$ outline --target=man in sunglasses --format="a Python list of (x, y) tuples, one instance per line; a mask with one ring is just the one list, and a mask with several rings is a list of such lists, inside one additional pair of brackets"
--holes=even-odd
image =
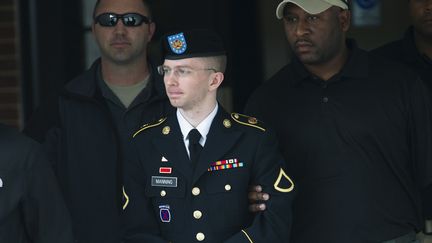
[(93, 33), (102, 55), (90, 69), (67, 84), (58, 99), (55, 110), (45, 113), (54, 118), (44, 117), (42, 113), (37, 114), (26, 129), (26, 133), (40, 141), (47, 134), (45, 141), (50, 157), (55, 165), (55, 170), (68, 207), (71, 213), (75, 239), (79, 243), (120, 243), (119, 222), (119, 215), (121, 211), (122, 181), (122, 170), (123, 164), (131, 153), (129, 142), (131, 133), (141, 125), (167, 113), (172, 109), (167, 100), (162, 81), (154, 67), (147, 59), (147, 46), (152, 38), (155, 28), (148, 3), (144, 0), (98, 0), (95, 6), (94, 11)]

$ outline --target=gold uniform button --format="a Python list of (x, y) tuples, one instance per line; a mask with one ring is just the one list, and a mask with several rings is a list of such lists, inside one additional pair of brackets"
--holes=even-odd
[(193, 217), (196, 219), (200, 219), (202, 216), (202, 212), (198, 210), (197, 210), (193, 212)]
[(205, 235), (204, 234), (200, 232), (201, 233), (197, 233), (196, 235), (196, 239), (199, 241), (203, 241), (205, 239)]
[(170, 132), (170, 127), (169, 126), (165, 126), (162, 130), (162, 132), (164, 135), (168, 135)]
[(160, 196), (165, 197), (167, 193), (165, 192), (167, 191), (163, 190), (160, 192)]
[(225, 189), (226, 191), (230, 191), (232, 188), (230, 184), (226, 184), (228, 185), (225, 185)]
[(194, 187), (192, 190), (192, 194), (195, 196), (198, 196), (200, 193), (200, 189), (198, 187)]
[(229, 128), (231, 127), (231, 121), (227, 119), (226, 118), (223, 122), (224, 127)]

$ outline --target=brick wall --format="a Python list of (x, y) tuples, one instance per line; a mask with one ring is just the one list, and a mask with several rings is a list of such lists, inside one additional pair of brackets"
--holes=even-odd
[(17, 32), (16, 3), (14, 0), (1, 0), (0, 3), (0, 122), (17, 127), (20, 127), (20, 116), (21, 106), (19, 77), (18, 52), (18, 43)]

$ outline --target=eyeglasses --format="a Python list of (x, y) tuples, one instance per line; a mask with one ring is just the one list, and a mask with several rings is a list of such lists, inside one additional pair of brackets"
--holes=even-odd
[(108, 27), (113, 27), (117, 25), (119, 19), (121, 19), (124, 25), (128, 27), (136, 27), (142, 25), (142, 23), (148, 24), (152, 23), (151, 22), (150, 18), (137, 13), (127, 13), (123, 14), (107, 13), (103, 13), (94, 18), (95, 23), (99, 23), (101, 26)]
[(209, 71), (218, 72), (216, 69), (212, 68), (206, 68), (198, 69), (200, 68), (182, 67), (176, 67), (172, 69), (166, 66), (162, 65), (157, 67), (158, 73), (163, 76), (165, 75), (169, 75), (172, 73), (177, 77), (186, 77), (195, 71)]

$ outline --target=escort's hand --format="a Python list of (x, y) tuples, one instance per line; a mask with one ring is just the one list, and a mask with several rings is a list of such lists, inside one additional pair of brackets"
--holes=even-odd
[(266, 208), (265, 201), (269, 200), (270, 197), (268, 193), (262, 192), (262, 187), (258, 185), (254, 186), (250, 186), (249, 191), (248, 197), (250, 204), (248, 209), (252, 212), (257, 212), (264, 211)]

